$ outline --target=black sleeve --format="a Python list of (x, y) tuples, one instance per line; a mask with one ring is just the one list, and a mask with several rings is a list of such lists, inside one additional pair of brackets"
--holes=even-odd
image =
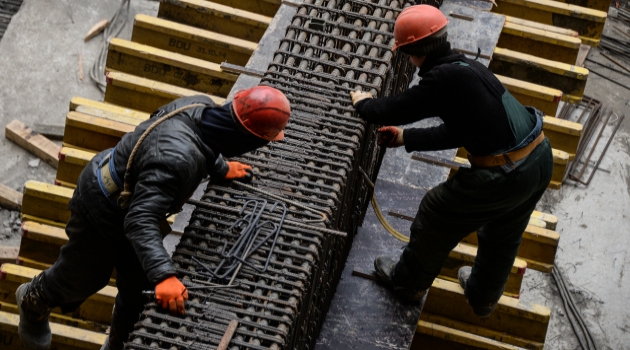
[(446, 97), (443, 94), (436, 75), (436, 69), (434, 69), (424, 75), (421, 81), (416, 85), (397, 95), (382, 98), (368, 99), (359, 102), (355, 107), (359, 114), (359, 116), (369, 122), (384, 125), (406, 125), (426, 118), (439, 116), (439, 111)]
[(432, 151), (457, 148), (462, 146), (459, 138), (448, 131), (444, 124), (439, 125), (439, 126), (427, 128), (414, 128), (404, 129), (403, 136), (406, 152), (420, 151)]
[(175, 164), (157, 160), (143, 167), (138, 177), (138, 181), (135, 186), (128, 213), (125, 219), (125, 228), (126, 236), (131, 243), (149, 280), (153, 283), (157, 283), (168, 277), (175, 275), (176, 273), (172, 260), (164, 248), (160, 228), (160, 221), (164, 220), (172, 205), (178, 193), (182, 192), (181, 184), (191, 183), (194, 172), (190, 164), (186, 164), (182, 161)]
[(213, 177), (217, 179), (224, 179), (227, 174), (229, 170), (229, 167), (227, 163), (220, 153), (218, 157), (217, 156), (211, 175), (210, 173), (211, 178)]

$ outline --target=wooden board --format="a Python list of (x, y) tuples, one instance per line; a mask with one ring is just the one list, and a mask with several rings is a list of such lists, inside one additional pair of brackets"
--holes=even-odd
[(19, 250), (17, 246), (0, 246), (0, 264), (7, 263), (15, 263), (18, 256), (18, 250)]
[(13, 120), (5, 127), (5, 136), (7, 138), (38, 157), (45, 162), (56, 168), (58, 163), (57, 157), (60, 147), (48, 139), (32, 130), (23, 123), (17, 120)]
[(23, 194), (7, 186), (0, 184), (0, 206), (10, 210), (17, 211), (21, 211), (22, 201)]
[[(465, 52), (466, 56), (474, 59), (479, 47), (481, 50), (481, 57), (477, 60), (488, 67), (489, 59), (483, 57), (491, 57), (499, 39), (505, 20), (504, 16), (482, 11), (450, 2), (444, 2), (439, 10), (449, 19), (448, 30), (448, 35), (452, 48), (456, 51)], [(462, 16), (472, 18), (472, 20), (462, 19)]]

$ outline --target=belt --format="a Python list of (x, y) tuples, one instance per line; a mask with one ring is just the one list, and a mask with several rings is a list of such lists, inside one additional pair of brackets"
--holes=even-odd
[(99, 168), (97, 171), (98, 182), (101, 189), (104, 195), (111, 201), (116, 205), (122, 189), (122, 183), (117, 175), (112, 156), (115, 150), (114, 148), (105, 158), (103, 158), (99, 164)]
[(468, 155), (468, 159), (473, 166), (480, 167), (491, 167), (502, 166), (508, 164), (512, 164), (528, 156), (545, 138), (544, 133), (541, 131), (540, 135), (529, 144), (517, 150), (510, 152), (492, 156), (474, 156), (470, 154)]

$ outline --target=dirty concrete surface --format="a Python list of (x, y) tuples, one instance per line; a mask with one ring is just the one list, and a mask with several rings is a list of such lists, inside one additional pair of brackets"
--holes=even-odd
[[(623, 122), (590, 186), (567, 184), (559, 191), (548, 191), (538, 209), (558, 216), (561, 239), (557, 257), (557, 265), (571, 284), (570, 289), (600, 349), (630, 350), (630, 310), (627, 306), (630, 284), (626, 271), (630, 265), (630, 247), (626, 236), (630, 228), (630, 141), (630, 91), (592, 74), (586, 87), (586, 94), (602, 101), (618, 115), (624, 114), (629, 117)], [(102, 94), (89, 79), (89, 70), (98, 53), (103, 37), (98, 37), (85, 44), (82, 38), (92, 25), (103, 18), (110, 18), (120, 4), (119, 0), (90, 1), (86, 0), (25, 0), (21, 10), (13, 19), (0, 45), (0, 74), (5, 78), (0, 80), (0, 125), (4, 126), (16, 117), (30, 126), (37, 122), (62, 125), (72, 96), (102, 100)], [(580, 349), (572, 331), (555, 285), (550, 275), (529, 270), (526, 275), (521, 299), (527, 302), (543, 304), (551, 308), (553, 312), (545, 349)], [(54, 181), (55, 169), (42, 162), (35, 167), (28, 165), (33, 156), (5, 138), (3, 126), (0, 132), (0, 182), (21, 192), (26, 180)], [(393, 156), (410, 157), (402, 148), (391, 152), (383, 166), (388, 166), (390, 180), (419, 184), (422, 176), (443, 177), (446, 169), (408, 160), (398, 164)], [(15, 215), (6, 210), (0, 210), (0, 244), (18, 245)], [(132, 18), (136, 13), (157, 14), (157, 2), (147, 0), (132, 0)], [(630, 79), (592, 65), (585, 65), (604, 72), (630, 87)], [(84, 83), (78, 80), (78, 53), (83, 55)], [(588, 57), (604, 62), (594, 48)], [(131, 21), (120, 36), (130, 38)], [(606, 30), (612, 30), (613, 23), (609, 18)], [(446, 151), (441, 156), (453, 154)]]

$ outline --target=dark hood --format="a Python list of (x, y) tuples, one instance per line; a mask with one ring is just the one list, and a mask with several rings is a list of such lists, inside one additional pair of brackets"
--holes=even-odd
[(422, 77), (426, 73), (436, 66), (465, 60), (465, 56), (463, 54), (455, 52), (451, 48), (450, 42), (447, 41), (438, 48), (431, 52), (426, 58), (422, 65), (418, 74)]
[(220, 107), (206, 108), (203, 112), (201, 121), (202, 137), (204, 143), (211, 148), (214, 152), (222, 155), (225, 157), (235, 157), (254, 150), (265, 145), (269, 142), (252, 134), (240, 127), (236, 124), (232, 114), (232, 103), (229, 102)]

